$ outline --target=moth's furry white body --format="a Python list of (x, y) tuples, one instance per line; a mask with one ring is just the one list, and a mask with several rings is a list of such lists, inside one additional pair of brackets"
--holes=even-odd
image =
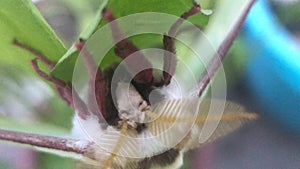
[[(165, 98), (166, 99), (181, 99), (187, 95), (182, 89), (181, 91), (180, 85), (179, 87), (175, 80), (171, 80), (170, 84), (166, 86), (161, 87), (159, 90), (159, 91)], [(182, 88), (183, 90), (183, 87)]]
[[(76, 115), (75, 116), (73, 122), (72, 137), (77, 139), (84, 140), (93, 141), (102, 140), (103, 138), (103, 134), (110, 132), (115, 132), (116, 134), (120, 134), (120, 130), (113, 127), (109, 126), (105, 129), (100, 127), (99, 123), (96, 116), (94, 115), (89, 116), (86, 120), (82, 120), (81, 118)], [(166, 149), (166, 146), (161, 144), (159, 141), (156, 141), (148, 138), (154, 137), (153, 136), (146, 128), (144, 131), (139, 134), (136, 135), (137, 145), (136, 144), (137, 148), (141, 150), (139, 156), (150, 157), (159, 152), (161, 153), (162, 149)], [(86, 141), (82, 141), (81, 147), (85, 147), (87, 142)]]

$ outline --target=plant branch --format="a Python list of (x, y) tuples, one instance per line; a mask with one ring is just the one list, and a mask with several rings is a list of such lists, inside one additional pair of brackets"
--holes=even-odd
[(18, 143), (30, 145), (34, 146), (47, 148), (64, 151), (69, 152), (73, 152), (79, 154), (85, 154), (88, 148), (93, 143), (89, 142), (83, 146), (79, 144), (80, 140), (71, 139), (59, 138), (60, 137), (47, 136), (36, 134), (26, 133), (13, 131), (9, 131), (0, 129), (0, 140), (4, 140), (13, 142)]
[(199, 86), (199, 91), (198, 95), (199, 97), (202, 96), (203, 93), (207, 87), (211, 80), (211, 77), (213, 77), (215, 73), (221, 65), (223, 60), (225, 57), (230, 48), (231, 47), (234, 40), (237, 36), (245, 20), (247, 15), (249, 12), (251, 8), (251, 7), (255, 1), (256, 0), (252, 0), (247, 7), (243, 12), (237, 22), (233, 27), (232, 29), (225, 38), (219, 47), (216, 54), (215, 54), (210, 62), (207, 67), (206, 71), (203, 72), (198, 83), (200, 87)]

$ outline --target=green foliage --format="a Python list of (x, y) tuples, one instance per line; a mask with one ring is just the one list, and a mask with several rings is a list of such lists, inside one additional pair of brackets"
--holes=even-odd
[(0, 21), (0, 39), (1, 37), (0, 46), (0, 62), (24, 69), (25, 70), (33, 72), (28, 63), (29, 59), (34, 57), (32, 55), (12, 45), (13, 40), (16, 39), (21, 42), (39, 51), (45, 55), (50, 59), (56, 61), (61, 58), (61, 57), (66, 51), (63, 45), (43, 18), (32, 2), (29, 0), (0, 0)]
[(2, 116), (0, 116), (0, 124), (1, 129), (11, 130), (24, 132), (28, 132), (32, 133), (48, 135), (55, 136), (62, 136), (67, 134), (70, 132), (67, 129), (50, 124), (43, 123), (39, 122), (29, 122), (31, 123), (21, 122), (17, 121), (8, 117)]
[[(91, 24), (89, 28), (83, 32), (80, 36), (81, 38), (86, 39), (94, 32), (101, 28), (107, 23), (101, 20), (101, 16), (100, 14), (103, 8), (106, 7), (111, 9), (116, 17), (118, 18), (132, 14), (136, 13), (147, 12), (157, 12), (170, 14), (174, 15), (179, 16), (184, 12), (190, 9), (192, 5), (192, 1), (188, 0), (165, 1), (157, 0), (145, 1), (135, 0), (123, 1), (115, 0), (111, 0), (106, 4), (104, 0), (100, 8), (99, 13)], [(68, 52), (59, 62), (52, 74), (53, 75), (69, 82), (72, 78), (72, 72), (75, 62), (79, 53), (72, 47)], [(139, 48), (153, 47), (162, 46), (162, 36), (153, 35), (145, 34), (146, 35), (137, 36), (130, 38)], [(192, 23), (201, 26), (205, 26), (208, 21), (208, 16), (201, 14), (197, 14), (189, 19)], [(104, 66), (118, 60), (112, 49), (107, 55), (110, 56), (104, 62)], [(141, 24), (145, 21), (136, 21), (137, 23)], [(156, 22), (154, 21), (148, 21), (151, 22)]]
[(12, 167), (4, 162), (1, 161), (0, 164), (0, 169), (12, 169)]
[(37, 169), (41, 168), (42, 169), (74, 169), (76, 164), (74, 160), (73, 159), (58, 157), (60, 156), (53, 155), (46, 153), (39, 153), (38, 157), (39, 161), (37, 168)]

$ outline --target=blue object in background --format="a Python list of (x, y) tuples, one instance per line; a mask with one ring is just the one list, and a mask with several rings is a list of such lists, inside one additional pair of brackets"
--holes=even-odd
[(282, 125), (286, 130), (295, 132), (300, 135), (300, 43), (296, 41), (292, 35), (282, 26), (277, 21), (265, 0), (258, 0), (254, 5), (246, 21), (243, 31), (243, 35), (247, 46), (250, 50), (249, 57), (250, 60), (247, 71), (247, 80), (248, 88), (252, 95), (262, 108), (267, 111), (261, 113), (267, 117), (269, 117), (278, 124)]

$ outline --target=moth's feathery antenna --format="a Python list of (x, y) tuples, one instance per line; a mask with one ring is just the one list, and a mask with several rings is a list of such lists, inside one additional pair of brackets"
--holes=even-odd
[(170, 117), (158, 115), (152, 112), (148, 111), (146, 113), (147, 116), (160, 122), (171, 123), (194, 123), (192, 122), (199, 123), (203, 123), (207, 121), (216, 121), (220, 120), (225, 121), (232, 121), (238, 119), (247, 119), (252, 120), (250, 119), (255, 119), (259, 116), (258, 115), (254, 113), (238, 112), (234, 112), (221, 115), (217, 116), (213, 116), (208, 119), (206, 115), (204, 116), (199, 116), (195, 118), (182, 118)]
[(107, 160), (104, 162), (103, 169), (106, 169), (110, 167), (111, 165), (112, 167), (113, 161), (114, 159), (117, 154), (115, 153), (118, 153), (121, 148), (124, 141), (125, 137), (128, 127), (127, 123), (123, 123), (119, 139), (113, 151)]

